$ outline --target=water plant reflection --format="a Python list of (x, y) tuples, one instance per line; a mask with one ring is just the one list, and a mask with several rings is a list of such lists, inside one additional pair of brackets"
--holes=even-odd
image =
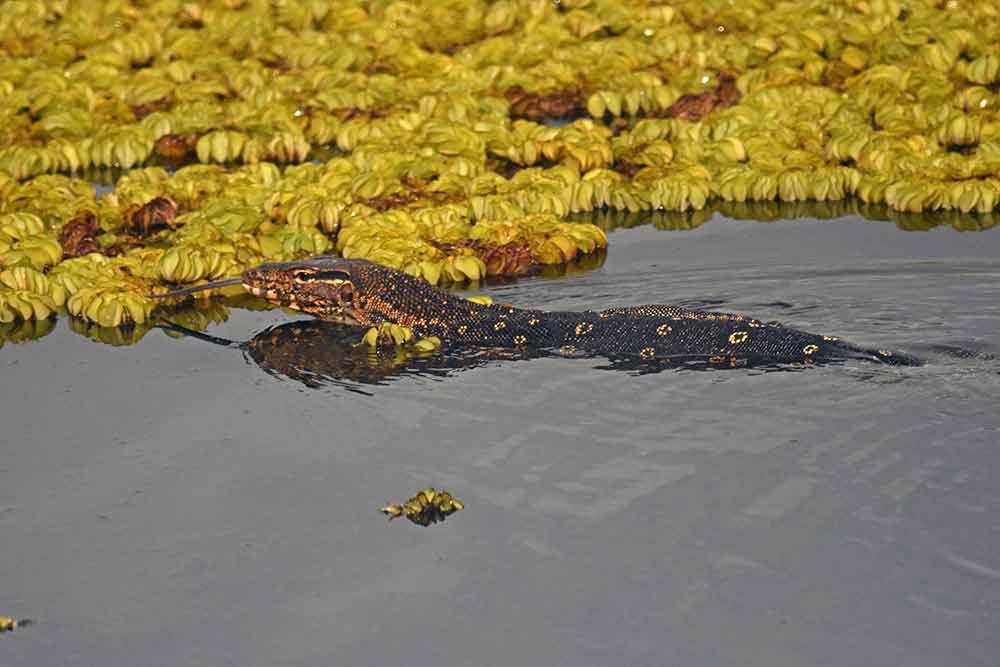
[(719, 215), (728, 219), (766, 222), (801, 219), (815, 219), (824, 220), (855, 216), (874, 221), (891, 221), (902, 231), (924, 231), (945, 226), (964, 232), (990, 230), (1000, 222), (1000, 212), (973, 215), (952, 211), (913, 213), (895, 210), (883, 204), (868, 204), (855, 198), (834, 201), (802, 201), (796, 202), (762, 201), (733, 202), (719, 201), (710, 202), (704, 209), (693, 211), (645, 211), (635, 212), (606, 209), (570, 216), (571, 220), (591, 223), (608, 232), (618, 229), (650, 225), (662, 231), (682, 231), (695, 229)]

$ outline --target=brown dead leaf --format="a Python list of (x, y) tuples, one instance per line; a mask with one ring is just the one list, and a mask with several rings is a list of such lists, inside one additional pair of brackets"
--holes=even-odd
[(183, 158), (193, 151), (197, 141), (197, 136), (191, 135), (170, 134), (162, 137), (155, 142), (154, 148), (156, 153), (162, 157), (169, 159), (175, 160)]
[(537, 121), (546, 119), (561, 118), (582, 114), (584, 107), (584, 100), (582, 91), (576, 88), (547, 94), (532, 93), (525, 90), (520, 86), (513, 86), (503, 93), (511, 104), (511, 115)]
[(60, 232), (60, 243), (63, 249), (64, 257), (69, 258), (74, 258), (94, 252), (101, 252), (101, 248), (95, 239), (99, 227), (96, 213), (88, 209), (82, 209), (69, 221), (63, 226)]
[(177, 204), (171, 199), (167, 197), (156, 197), (142, 206), (128, 208), (123, 215), (123, 230), (128, 233), (140, 237), (145, 237), (166, 228), (172, 228), (177, 214)]
[(136, 120), (141, 120), (152, 113), (159, 111), (166, 111), (173, 107), (174, 101), (168, 98), (162, 98), (146, 103), (132, 106), (131, 110)]
[(680, 118), (686, 120), (697, 120), (716, 109), (729, 107), (739, 102), (741, 95), (734, 78), (729, 75), (721, 75), (719, 84), (715, 89), (698, 94), (684, 95), (668, 108), (659, 114), (653, 116), (672, 118)]

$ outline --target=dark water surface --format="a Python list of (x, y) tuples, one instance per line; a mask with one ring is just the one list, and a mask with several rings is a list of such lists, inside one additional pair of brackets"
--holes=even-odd
[[(317, 388), (260, 369), (236, 350), (152, 332), (133, 347), (101, 346), (60, 326), (42, 341), (0, 349), (0, 613), (32, 617), (36, 625), (0, 637), (0, 665), (188, 666), (471, 665), (924, 666), (997, 666), (1000, 644), (1000, 232), (901, 232), (891, 224), (847, 219), (762, 224), (716, 220), (694, 231), (671, 233), (644, 227), (614, 232), (604, 268), (559, 280), (531, 279), (483, 290), (497, 300), (553, 310), (658, 302), (712, 306), (924, 357), (923, 368), (899, 368), (855, 362), (789, 372), (673, 371), (642, 375), (599, 369), (600, 361), (558, 358), (487, 362), (452, 373), (391, 375), (375, 385), (322, 384)], [(430, 485), (449, 489), (467, 508), (430, 529), (383, 519), (376, 508)], [(241, 340), (292, 317), (279, 311), (238, 311), (209, 333)]]

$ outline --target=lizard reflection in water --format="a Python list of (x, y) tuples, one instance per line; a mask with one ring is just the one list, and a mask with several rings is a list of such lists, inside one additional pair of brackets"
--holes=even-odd
[(420, 337), (436, 336), (449, 346), (457, 348), (474, 347), (579, 356), (603, 356), (626, 366), (645, 363), (652, 365), (698, 364), (732, 367), (809, 364), (857, 359), (900, 365), (920, 364), (915, 358), (886, 351), (865, 349), (829, 336), (818, 335), (737, 314), (692, 310), (676, 306), (654, 305), (614, 308), (601, 311), (550, 312), (499, 305), (481, 305), (438, 289), (423, 280), (372, 262), (331, 257), (318, 257), (310, 260), (265, 264), (244, 271), (242, 277), (169, 292), (158, 297), (175, 297), (226, 285), (241, 284), (248, 292), (279, 305), (304, 312), (326, 321), (368, 327), (391, 323), (411, 328)]
[(526, 358), (524, 353), (492, 354), (479, 350), (429, 355), (414, 354), (406, 349), (374, 349), (358, 342), (358, 328), (320, 320), (301, 320), (266, 328), (248, 341), (238, 342), (200, 332), (166, 321), (156, 325), (161, 329), (215, 344), (241, 350), (245, 359), (253, 362), (269, 374), (289, 378), (311, 388), (318, 388), (331, 384), (344, 384), (348, 389), (357, 390), (351, 383), (375, 385), (405, 374), (443, 376), (453, 371), (478, 366), (497, 359)]

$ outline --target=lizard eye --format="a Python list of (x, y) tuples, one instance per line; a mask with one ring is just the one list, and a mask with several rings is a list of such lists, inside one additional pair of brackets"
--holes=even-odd
[(297, 282), (301, 283), (304, 282), (310, 282), (313, 278), (313, 273), (306, 271), (296, 271), (293, 275), (293, 279)]

